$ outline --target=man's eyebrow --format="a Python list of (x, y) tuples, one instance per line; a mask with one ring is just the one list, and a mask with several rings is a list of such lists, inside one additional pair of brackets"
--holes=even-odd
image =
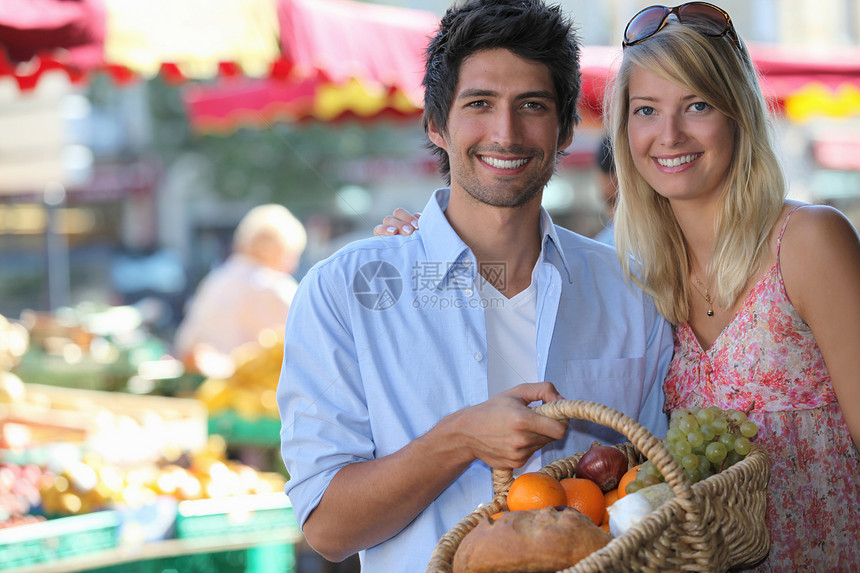
[[(466, 89), (457, 94), (457, 99), (480, 97), (493, 97), (498, 95), (498, 93), (492, 90), (476, 88)], [(527, 92), (517, 95), (517, 100), (530, 99), (555, 99), (555, 95), (553, 92), (546, 90), (538, 90), (540, 91)]]

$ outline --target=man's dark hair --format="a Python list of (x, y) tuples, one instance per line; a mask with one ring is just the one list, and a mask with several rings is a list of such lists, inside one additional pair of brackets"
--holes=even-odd
[(606, 136), (602, 138), (597, 150), (596, 157), (597, 165), (602, 172), (608, 174), (615, 174), (615, 169), (614, 156), (611, 139), (607, 136)]
[[(460, 5), (450, 8), (443, 17), (436, 35), (431, 39), (425, 54), (424, 97), (424, 128), (426, 134), (431, 120), (441, 133), (447, 133), (449, 112), (453, 101), (462, 62), (477, 51), (499, 48), (504, 48), (523, 58), (545, 64), (549, 69), (556, 90), (561, 137), (569, 135), (578, 121), (577, 104), (581, 81), (579, 68), (580, 46), (571, 21), (565, 17), (559, 6), (547, 6), (543, 0), (468, 0)], [(438, 157), (441, 173), (450, 183), (450, 163), (446, 151), (431, 143), (427, 145)]]

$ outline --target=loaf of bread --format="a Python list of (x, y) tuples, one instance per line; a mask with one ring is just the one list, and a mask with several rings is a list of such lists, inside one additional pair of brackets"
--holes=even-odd
[(564, 507), (549, 507), (541, 509), (504, 512), (497, 520), (490, 517), (484, 518), (462, 540), (454, 556), (453, 573), (540, 573), (555, 572), (570, 567), (594, 551), (603, 547), (611, 541), (612, 537), (594, 524), (592, 520), (575, 509)]

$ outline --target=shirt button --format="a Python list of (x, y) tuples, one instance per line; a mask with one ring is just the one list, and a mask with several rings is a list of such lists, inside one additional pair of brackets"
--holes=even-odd
[(464, 293), (466, 297), (471, 297), (473, 293), (473, 290), (471, 289), (465, 289)]
[(483, 358), (483, 354), (481, 352), (477, 352), (474, 354), (474, 358), (475, 360), (480, 362)]

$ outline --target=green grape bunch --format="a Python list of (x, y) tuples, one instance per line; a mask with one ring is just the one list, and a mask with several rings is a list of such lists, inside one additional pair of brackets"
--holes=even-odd
[[(667, 436), (662, 442), (676, 460), (684, 469), (690, 483), (696, 483), (724, 470), (745, 458), (751, 450), (751, 441), (758, 432), (758, 425), (746, 417), (755, 404), (751, 404), (747, 412), (733, 409), (724, 410), (716, 406), (683, 408), (672, 411)], [(626, 489), (626, 493), (632, 493), (645, 487), (665, 481), (657, 467), (650, 461), (645, 461), (638, 470), (636, 478), (629, 483)]]

